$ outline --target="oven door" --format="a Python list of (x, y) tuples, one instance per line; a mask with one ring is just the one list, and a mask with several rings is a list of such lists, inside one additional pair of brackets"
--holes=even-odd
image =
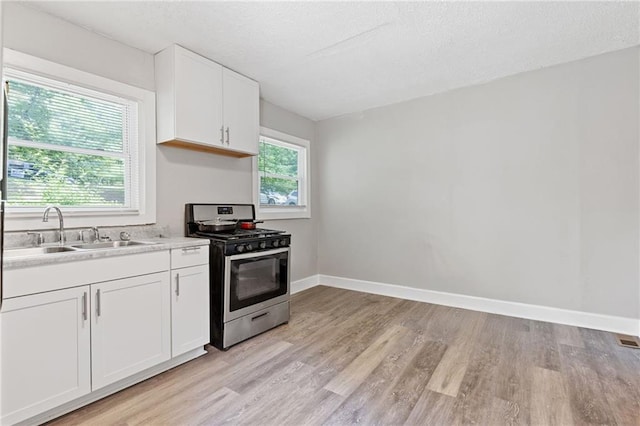
[(244, 316), (269, 306), (289, 300), (290, 291), (289, 286), (290, 273), (289, 258), (290, 248), (282, 248), (267, 251), (234, 255), (225, 257), (224, 302), (224, 323), (243, 316)]

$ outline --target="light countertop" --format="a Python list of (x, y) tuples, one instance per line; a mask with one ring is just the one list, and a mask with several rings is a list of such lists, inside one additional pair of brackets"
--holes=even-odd
[(208, 245), (210, 240), (202, 238), (174, 237), (176, 238), (146, 238), (142, 241), (148, 242), (154, 244), (135, 245), (116, 248), (77, 250), (57, 253), (52, 253), (27, 256), (4, 257), (3, 262), (3, 269), (7, 270), (25, 268), (60, 263), (72, 262), (109, 257), (120, 256), (125, 256), (135, 254), (158, 251)]

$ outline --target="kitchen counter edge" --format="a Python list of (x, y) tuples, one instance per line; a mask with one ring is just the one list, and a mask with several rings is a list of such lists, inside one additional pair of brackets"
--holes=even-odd
[(3, 269), (6, 270), (18, 269), (52, 264), (72, 262), (118, 256), (122, 256), (143, 253), (199, 246), (204, 246), (210, 244), (208, 239), (181, 237), (176, 237), (174, 238), (164, 238), (144, 239), (145, 242), (153, 242), (154, 244), (139, 245), (116, 248), (82, 250), (57, 253), (52, 253), (32, 256), (16, 257), (7, 258), (3, 259)]

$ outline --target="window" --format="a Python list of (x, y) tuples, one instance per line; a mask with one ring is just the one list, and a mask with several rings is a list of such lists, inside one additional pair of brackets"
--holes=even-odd
[(306, 218), (310, 217), (310, 205), (308, 172), (309, 156), (309, 141), (262, 127), (259, 143), (259, 155), (254, 159), (256, 203), (259, 217), (265, 219)]
[(7, 230), (31, 229), (47, 205), (59, 205), (66, 216), (87, 217), (73, 221), (71, 226), (125, 225), (155, 222), (155, 152), (149, 147), (155, 147), (155, 116), (155, 98), (154, 93), (9, 50), (5, 50), (4, 80), (9, 84), (8, 102), (7, 215)]
[(8, 109), (8, 123), (7, 206), (20, 208), (43, 207), (51, 204), (76, 209), (90, 208), (111, 209), (137, 209), (138, 203), (134, 169), (136, 161), (137, 132), (132, 131), (137, 121), (137, 110), (134, 102), (67, 84), (63, 85), (53, 80), (11, 71), (5, 75), (9, 84)]

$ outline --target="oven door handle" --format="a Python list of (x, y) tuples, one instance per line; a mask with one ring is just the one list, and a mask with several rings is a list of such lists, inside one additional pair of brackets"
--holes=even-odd
[(250, 252), (236, 255), (226, 256), (226, 258), (232, 261), (235, 260), (250, 258), (255, 258), (260, 257), (269, 256), (282, 253), (289, 252), (290, 248), (288, 247), (281, 248), (265, 251)]

